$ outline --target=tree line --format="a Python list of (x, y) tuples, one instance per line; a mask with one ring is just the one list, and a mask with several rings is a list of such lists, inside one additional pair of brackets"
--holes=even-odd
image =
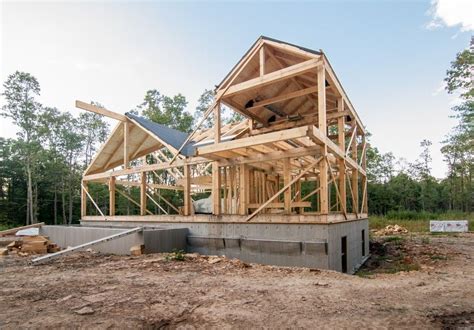
[[(33, 75), (23, 72), (14, 72), (3, 84), (2, 94), (4, 101), (0, 115), (9, 118), (17, 128), (16, 138), (8, 139), (0, 137), (0, 227), (34, 223), (39, 220), (54, 224), (72, 224), (80, 219), (80, 189), (81, 176), (99, 147), (107, 138), (110, 128), (100, 115), (89, 113), (81, 113), (77, 116), (42, 104), (37, 100), (40, 94), (40, 84)], [(471, 48), (458, 53), (447, 72), (446, 91), (460, 96), (462, 103), (453, 108), (453, 116), (458, 119), (458, 123), (444, 140), (441, 151), (448, 166), (447, 176), (442, 179), (435, 179), (431, 173), (430, 141), (424, 139), (420, 144), (420, 158), (413, 163), (407, 163), (396, 159), (392, 153), (382, 153), (374, 146), (367, 147), (368, 201), (370, 213), (384, 215), (392, 211), (443, 212), (451, 210), (473, 212), (474, 196), (472, 181), (474, 136), (473, 129), (474, 91), (472, 73), (474, 69), (473, 51), (474, 46), (471, 41)], [(166, 96), (155, 90), (145, 92), (144, 101), (130, 111), (151, 120), (185, 132), (190, 132), (212, 101), (214, 95), (212, 90), (205, 90), (199, 100), (193, 115), (186, 110), (188, 103), (184, 95)], [(97, 185), (91, 189), (91, 194), (106, 207), (108, 192), (106, 187)], [(128, 199), (118, 198), (117, 203), (117, 214), (128, 214), (134, 207)], [(228, 122), (240, 121), (242, 116), (228, 109), (223, 109), (223, 121)], [(177, 205), (182, 202), (179, 193), (165, 190), (162, 195)], [(212, 118), (204, 122), (204, 127), (212, 127)], [(97, 106), (102, 107), (98, 102), (91, 102)], [(138, 193), (130, 190), (131, 195)]]

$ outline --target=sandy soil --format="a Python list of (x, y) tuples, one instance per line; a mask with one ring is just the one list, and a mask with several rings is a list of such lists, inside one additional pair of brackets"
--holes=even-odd
[(188, 256), (185, 261), (169, 261), (159, 254), (131, 257), (108, 256), (85, 252), (69, 256), (44, 265), (32, 266), (27, 264), (28, 259), (10, 255), (0, 260), (0, 328), (86, 327), (105, 328), (112, 327), (129, 328), (224, 327), (253, 328), (258, 327), (353, 328), (370, 326), (374, 328), (399, 327), (413, 328), (474, 327), (474, 234), (424, 238), (413, 237), (387, 243), (389, 253), (399, 254), (394, 258), (408, 264), (416, 264), (418, 271), (392, 273), (379, 273), (380, 269), (397, 271), (386, 267), (393, 262), (390, 255), (381, 258), (376, 255), (364, 272), (364, 277), (343, 274), (330, 271), (250, 265), (238, 261), (215, 257)]

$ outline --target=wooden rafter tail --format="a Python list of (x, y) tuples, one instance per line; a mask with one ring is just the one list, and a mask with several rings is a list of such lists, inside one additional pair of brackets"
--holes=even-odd
[(77, 100), (76, 99), (75, 105), (76, 107), (84, 110), (102, 115), (121, 121), (126, 121), (127, 117), (126, 116), (109, 110), (104, 108), (98, 107), (94, 105), (90, 104)]
[(288, 183), (281, 189), (269, 199), (250, 215), (245, 219), (245, 223), (249, 221), (254, 217), (269, 204), (275, 199), (282, 193), (288, 189), (293, 184), (297, 181), (307, 173), (323, 159), (323, 157), (319, 157), (317, 160), (309, 164), (301, 173)]

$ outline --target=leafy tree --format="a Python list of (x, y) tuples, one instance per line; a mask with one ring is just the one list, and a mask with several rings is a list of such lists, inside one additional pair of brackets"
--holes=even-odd
[[(109, 124), (103, 120), (103, 116), (95, 113), (85, 112), (81, 112), (78, 119), (78, 124), (85, 138), (84, 143), (84, 156), (85, 154), (84, 164), (87, 168), (97, 150), (98, 145), (106, 141), (109, 131)], [(91, 102), (92, 104), (102, 108), (104, 107), (101, 104), (96, 102)]]
[(454, 117), (459, 118), (459, 123), (452, 131), (443, 142), (444, 144), (441, 150), (448, 165), (449, 170), (448, 177), (450, 188), (450, 208), (459, 208), (465, 211), (472, 211), (474, 202), (474, 190), (472, 184), (472, 174), (474, 167), (473, 163), (474, 147), (474, 87), (473, 83), (474, 61), (474, 38), (472, 38), (470, 48), (458, 53), (447, 72), (446, 83), (446, 90), (450, 93), (459, 93), (463, 103), (453, 108), (455, 113)]
[[(200, 121), (204, 114), (214, 101), (215, 91), (206, 89), (201, 95), (198, 101), (198, 105), (195, 110), (194, 115), (194, 121), (196, 125)], [(232, 110), (222, 104), (221, 107), (221, 118), (222, 124), (236, 123), (242, 121), (246, 118), (239, 113)], [(211, 113), (200, 127), (205, 128), (209, 128), (213, 126), (213, 117)]]
[(40, 147), (38, 139), (37, 124), (39, 116), (41, 112), (41, 105), (36, 101), (36, 97), (40, 95), (40, 86), (36, 78), (27, 73), (17, 71), (9, 76), (3, 85), (4, 89), (3, 95), (5, 99), (6, 103), (2, 108), (1, 115), (12, 119), (13, 123), (20, 129), (17, 134), (18, 138), (16, 146), (20, 152), (22, 158), (25, 163), (25, 168), (27, 179), (27, 207), (26, 224), (37, 223), (37, 203), (35, 197), (37, 192), (34, 190), (36, 186), (35, 169), (36, 171), (36, 156)]
[(156, 90), (148, 90), (145, 95), (144, 102), (137, 107), (137, 110), (141, 111), (141, 115), (157, 123), (185, 132), (190, 132), (192, 128), (193, 118), (185, 109), (187, 105), (186, 98), (180, 94), (170, 97), (161, 94)]

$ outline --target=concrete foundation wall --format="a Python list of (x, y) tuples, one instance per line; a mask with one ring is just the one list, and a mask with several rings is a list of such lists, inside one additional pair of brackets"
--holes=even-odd
[[(342, 252), (341, 247), (341, 238), (345, 236), (347, 237), (347, 267), (348, 273), (352, 273), (359, 268), (363, 260), (369, 253), (369, 240), (368, 219), (354, 221), (343, 223), (339, 223), (336, 225), (329, 225), (328, 239), (329, 243), (328, 245), (329, 251), (328, 250), (329, 258), (329, 269), (340, 271), (342, 271), (342, 260), (341, 256)], [(362, 255), (362, 230), (364, 230), (365, 242), (365, 256)]]
[[(91, 249), (104, 253), (123, 255), (129, 255), (131, 246), (145, 244), (145, 253), (170, 252), (174, 249), (186, 250), (186, 237), (188, 233), (188, 229), (146, 229), (142, 232), (135, 233), (113, 240), (93, 246)], [(92, 227), (64, 226), (42, 226), (40, 229), (40, 235), (48, 236), (50, 240), (62, 248), (66, 248), (69, 246), (75, 246), (93, 241), (102, 238), (122, 232), (129, 228)]]
[(131, 222), (121, 221), (108, 222), (100, 221), (90, 221), (84, 222), (89, 226), (121, 226), (125, 227), (136, 226), (153, 227), (159, 229), (186, 228), (188, 233), (186, 251), (214, 255), (225, 255), (231, 258), (238, 258), (247, 262), (286, 266), (296, 266), (342, 270), (341, 253), (341, 237), (347, 236), (347, 272), (353, 272), (363, 260), (362, 251), (362, 236), (361, 231), (365, 229), (365, 238), (366, 254), (368, 254), (368, 219), (363, 219), (354, 221), (322, 224), (241, 223), (187, 223), (183, 222), (175, 223), (157, 223), (130, 221)]
[[(125, 231), (124, 229), (116, 228), (100, 228), (88, 227), (66, 226), (51, 226), (47, 225), (40, 228), (40, 235), (48, 236), (50, 240), (62, 248), (71, 247), (86, 243), (115, 234)], [(124, 255), (130, 254), (130, 248), (133, 246), (143, 244), (144, 240), (142, 232), (137, 232), (114, 240), (93, 246), (91, 249), (105, 253)]]

